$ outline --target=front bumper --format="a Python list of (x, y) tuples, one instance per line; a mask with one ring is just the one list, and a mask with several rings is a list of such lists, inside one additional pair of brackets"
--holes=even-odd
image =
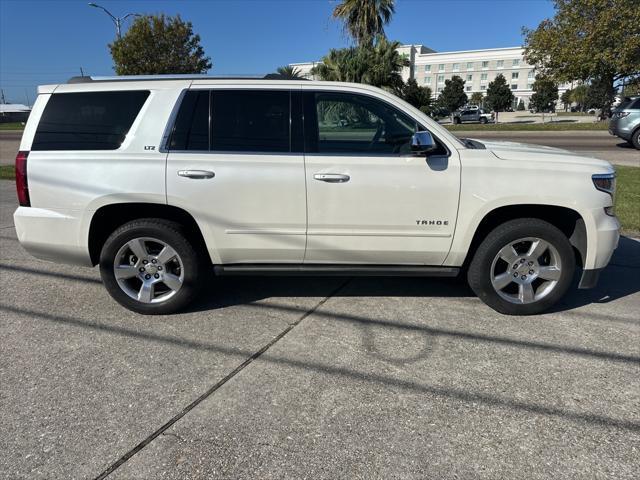
[(583, 271), (578, 287), (580, 289), (589, 289), (593, 288), (597, 285), (601, 271), (604, 269), (600, 268), (599, 269), (583, 270)]

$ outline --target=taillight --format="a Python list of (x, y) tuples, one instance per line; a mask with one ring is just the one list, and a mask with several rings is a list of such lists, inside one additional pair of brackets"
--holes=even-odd
[(26, 207), (30, 207), (30, 202), (27, 178), (27, 159), (29, 152), (27, 151), (18, 151), (15, 161), (15, 170), (17, 194), (20, 206)]

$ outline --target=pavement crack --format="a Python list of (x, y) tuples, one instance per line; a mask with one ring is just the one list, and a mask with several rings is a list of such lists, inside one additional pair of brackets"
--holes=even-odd
[(336, 295), (352, 280), (349, 278), (343, 282), (328, 295), (321, 300), (303, 314), (294, 322), (290, 324), (274, 338), (254, 353), (232, 371), (207, 390), (168, 421), (121, 457), (95, 478), (95, 480), (102, 480), (108, 476), (124, 464), (148, 445), (159, 436), (164, 434), (172, 426), (182, 418), (190, 411), (209, 397), (253, 362), (261, 356), (305, 319), (326, 303), (330, 299)]

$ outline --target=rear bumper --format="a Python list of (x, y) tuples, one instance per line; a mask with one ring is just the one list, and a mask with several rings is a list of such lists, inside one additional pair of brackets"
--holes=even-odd
[(608, 130), (610, 134), (626, 140), (630, 140), (633, 132), (633, 130), (629, 124), (620, 125), (619, 122), (611, 121)]
[(85, 266), (92, 266), (87, 243), (88, 235), (84, 234), (81, 219), (73, 214), (75, 212), (63, 212), (31, 207), (19, 207), (14, 214), (14, 222), (18, 239), (22, 247), (29, 253), (37, 258), (50, 261)]

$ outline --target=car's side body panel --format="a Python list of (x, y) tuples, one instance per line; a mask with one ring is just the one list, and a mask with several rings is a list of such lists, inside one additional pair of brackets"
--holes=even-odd
[[(28, 158), (28, 175), (32, 207), (19, 207), (14, 216), (19, 240), (33, 255), (50, 260), (90, 265), (88, 239), (92, 216), (101, 206), (129, 202), (173, 205), (184, 209), (196, 219), (214, 263), (299, 263), (303, 261), (323, 263), (407, 264), (460, 266), (464, 261), (479, 223), (494, 209), (509, 205), (555, 205), (575, 210), (584, 220), (587, 236), (586, 269), (605, 266), (618, 239), (618, 221), (605, 214), (603, 208), (611, 205), (611, 197), (594, 189), (591, 174), (612, 172), (610, 164), (559, 151), (534, 151), (512, 145), (488, 145), (486, 151), (468, 148), (426, 115), (385, 91), (362, 85), (313, 82), (176, 80), (155, 82), (107, 82), (43, 87), (28, 121), (20, 148), (29, 151), (41, 114), (51, 94), (63, 92), (148, 89), (151, 93), (119, 149), (111, 151), (31, 151)], [(201, 153), (168, 153), (163, 147), (177, 100), (188, 88), (230, 88), (332, 90), (370, 95), (395, 106), (422, 124), (450, 150), (450, 157), (428, 160), (424, 157), (384, 158), (335, 157), (294, 154), (281, 155)], [(354, 178), (350, 185), (313, 183), (313, 174), (337, 168)], [(217, 176), (212, 181), (184, 179), (175, 173), (181, 169), (213, 170)]]

